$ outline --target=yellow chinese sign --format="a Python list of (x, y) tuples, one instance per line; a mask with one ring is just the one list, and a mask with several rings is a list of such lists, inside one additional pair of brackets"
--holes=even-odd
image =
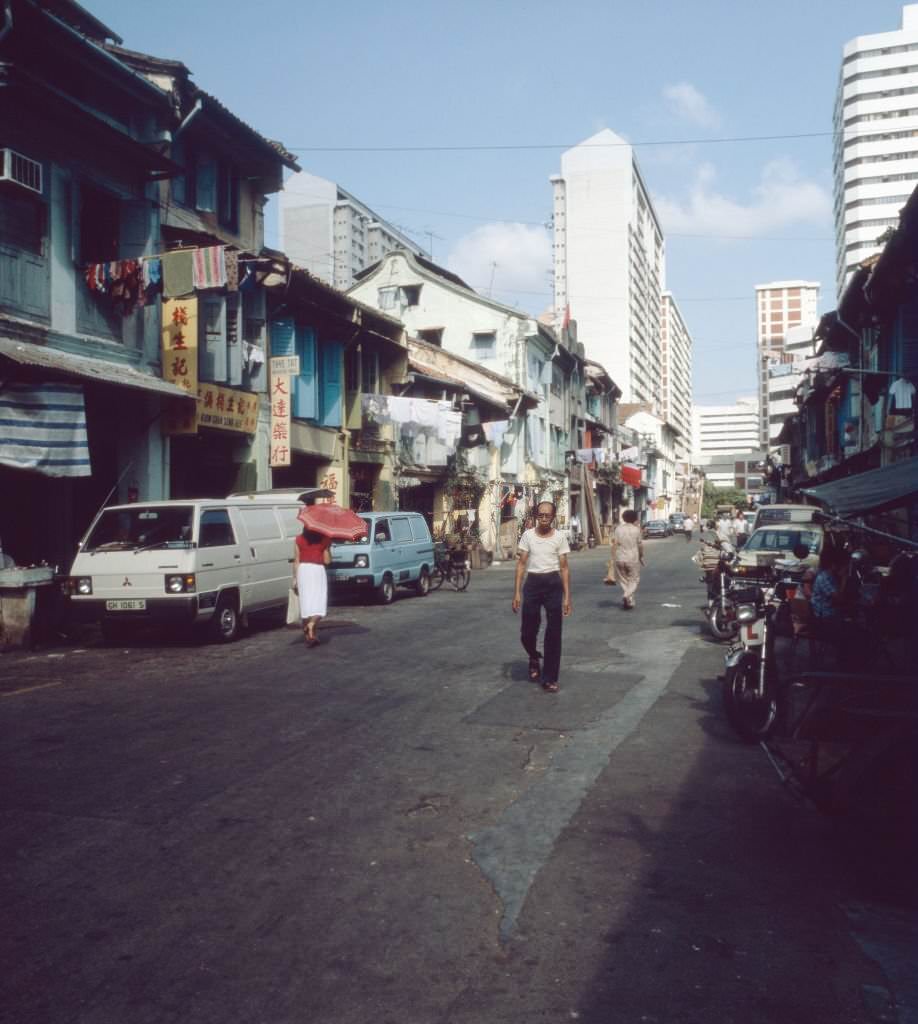
[[(198, 315), (197, 300), (194, 296), (182, 299), (165, 299), (162, 304), (161, 355), (164, 379), (182, 388), (190, 395), (196, 395), (198, 388)], [(193, 433), (197, 431), (196, 404), (190, 401), (178, 400), (171, 402), (164, 415), (163, 432), (170, 435)]]
[(198, 385), (198, 315), (197, 298), (191, 297), (182, 299), (165, 299), (162, 304), (162, 354), (163, 378), (177, 385), (192, 395), (196, 393)]
[(208, 383), (198, 385), (197, 426), (254, 434), (257, 428), (259, 399), (257, 395)]
[(269, 466), (274, 467), (282, 467), (291, 465), (290, 433), (291, 415), (290, 377), (285, 374), (271, 372), (270, 377), (270, 393), (271, 409), (270, 428), (271, 432)]

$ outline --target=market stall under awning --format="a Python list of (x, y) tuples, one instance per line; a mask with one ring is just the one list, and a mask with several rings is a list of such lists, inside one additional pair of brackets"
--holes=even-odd
[(804, 494), (827, 506), (830, 511), (841, 517), (882, 510), (918, 497), (918, 456), (906, 460), (803, 490)]

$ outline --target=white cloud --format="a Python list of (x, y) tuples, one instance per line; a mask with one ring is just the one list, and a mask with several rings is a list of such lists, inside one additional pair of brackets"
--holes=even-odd
[(487, 295), (493, 278), (491, 293), (494, 297), (540, 312), (551, 296), (551, 281), (548, 273), (552, 267), (551, 242), (547, 231), (541, 228), (517, 223), (501, 222), (483, 225), (457, 240), (447, 259), (447, 266), (477, 291)]
[(715, 187), (716, 171), (711, 163), (700, 166), (687, 198), (683, 201), (667, 197), (655, 197), (654, 204), (663, 224), (664, 232), (732, 236), (757, 236), (770, 234), (780, 229), (800, 224), (818, 224), (827, 228), (831, 226), (832, 201), (829, 192), (815, 181), (804, 179), (792, 160), (781, 158), (769, 162), (763, 167), (759, 183), (753, 188), (750, 200), (745, 203), (723, 194)]
[(664, 87), (663, 96), (671, 110), (679, 117), (706, 128), (717, 128), (721, 122), (720, 116), (701, 92), (689, 82), (682, 82)]

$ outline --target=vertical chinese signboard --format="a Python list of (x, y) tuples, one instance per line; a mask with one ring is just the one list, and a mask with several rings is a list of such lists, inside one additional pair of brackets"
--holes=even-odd
[(275, 372), (273, 366), (270, 375), (270, 451), (269, 464), (271, 468), (290, 466), (291, 462), (290, 437), (291, 416), (290, 395), (290, 378), (288, 374)]
[[(161, 353), (164, 379), (180, 387), (190, 395), (196, 397), (198, 393), (198, 311), (197, 298), (193, 296), (179, 299), (165, 299), (162, 304)], [(175, 401), (165, 418), (164, 429), (167, 434), (195, 433), (197, 429), (196, 404), (188, 401)]]

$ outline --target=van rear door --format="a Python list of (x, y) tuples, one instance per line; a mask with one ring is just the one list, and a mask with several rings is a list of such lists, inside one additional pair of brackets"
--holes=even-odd
[(420, 566), (412, 534), (409, 520), (407, 516), (391, 516), (390, 521), (393, 545), (393, 575), (396, 583), (401, 583), (418, 578)]
[(289, 589), (292, 573), (289, 560), (292, 556), (293, 542), (284, 536), (274, 506), (263, 504), (235, 508), (244, 530), (245, 540), (252, 562), (252, 583), (250, 599), (245, 603), (251, 611), (284, 603)]

